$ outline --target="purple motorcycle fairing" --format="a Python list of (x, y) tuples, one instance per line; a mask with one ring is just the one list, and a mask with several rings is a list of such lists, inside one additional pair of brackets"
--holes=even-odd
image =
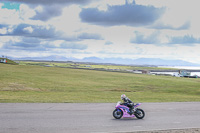
[(129, 108), (127, 106), (121, 105), (117, 105), (116, 108), (117, 109), (121, 110), (123, 112), (123, 116), (121, 117), (135, 117), (135, 115), (133, 114), (131, 115), (127, 112), (129, 112)]
[(134, 109), (135, 108), (141, 105), (141, 103), (136, 103), (138, 104), (134, 105)]

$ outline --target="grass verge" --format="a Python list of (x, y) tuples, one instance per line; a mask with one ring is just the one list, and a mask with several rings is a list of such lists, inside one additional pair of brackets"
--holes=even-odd
[(200, 79), (179, 78), (175, 77), (165, 76), (161, 76), (138, 74), (98, 71), (64, 68), (50, 67), (19, 65), (0, 64), (0, 101), (5, 103), (10, 102), (30, 102), (32, 103), (37, 102), (54, 103), (59, 102), (66, 103), (71, 102), (69, 103), (101, 102), (115, 102), (120, 100), (120, 96), (123, 92), (131, 99), (135, 102), (177, 102), (196, 101), (200, 101)]

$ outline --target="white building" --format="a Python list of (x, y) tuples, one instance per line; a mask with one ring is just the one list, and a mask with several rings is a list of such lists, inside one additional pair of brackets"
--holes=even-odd
[(7, 60), (5, 59), (0, 59), (0, 63), (7, 63)]

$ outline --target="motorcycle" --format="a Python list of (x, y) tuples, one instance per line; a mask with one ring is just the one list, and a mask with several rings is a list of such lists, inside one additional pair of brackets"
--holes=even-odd
[(138, 108), (136, 108), (142, 104), (140, 103), (136, 103), (138, 104), (132, 105), (134, 106), (133, 113), (132, 115), (130, 112), (129, 107), (126, 106), (126, 103), (117, 102), (116, 107), (114, 108), (116, 108), (113, 112), (113, 117), (117, 119), (120, 119), (121, 117), (126, 118), (131, 118), (135, 117), (139, 119), (143, 119), (145, 115), (145, 113), (142, 109)]

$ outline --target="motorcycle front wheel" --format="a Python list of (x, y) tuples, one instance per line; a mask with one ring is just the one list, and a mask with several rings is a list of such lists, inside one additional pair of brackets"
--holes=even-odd
[(142, 119), (143, 119), (145, 115), (145, 112), (141, 109), (138, 108), (135, 112), (134, 115), (137, 117), (135, 118)]
[(113, 116), (114, 118), (119, 119), (123, 116), (123, 112), (121, 110), (117, 109), (116, 108), (113, 112)]

